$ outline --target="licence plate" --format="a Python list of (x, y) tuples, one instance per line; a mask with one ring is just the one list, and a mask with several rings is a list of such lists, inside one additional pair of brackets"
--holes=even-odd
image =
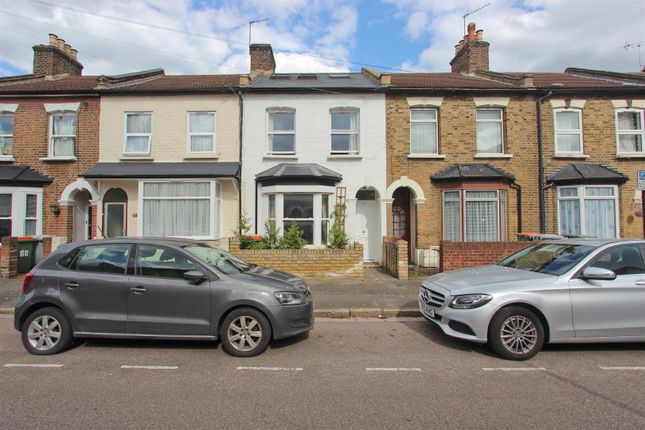
[(422, 303), (421, 302), (422, 310), (421, 308), (422, 311), (425, 315), (430, 317), (433, 318), (435, 317), (435, 311), (433, 308)]

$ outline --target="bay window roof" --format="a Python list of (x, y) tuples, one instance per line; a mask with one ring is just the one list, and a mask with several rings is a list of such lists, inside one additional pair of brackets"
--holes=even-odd
[(457, 164), (450, 166), (443, 170), (431, 176), (432, 182), (449, 182), (472, 181), (497, 181), (514, 182), (515, 178), (512, 174), (486, 163), (471, 163), (469, 164)]
[(256, 175), (257, 181), (266, 185), (281, 183), (303, 184), (301, 183), (325, 185), (334, 185), (342, 180), (342, 175), (336, 172), (314, 163), (281, 163)]
[(16, 166), (0, 166), (0, 185), (19, 186), (39, 186), (41, 187), (45, 184), (53, 182), (52, 178), (44, 175), (33, 169), (27, 166), (22, 166), (18, 165)]
[(628, 179), (628, 177), (601, 164), (587, 163), (571, 163), (548, 177), (548, 182), (559, 185), (570, 184), (586, 184), (591, 183), (614, 184), (624, 184)]

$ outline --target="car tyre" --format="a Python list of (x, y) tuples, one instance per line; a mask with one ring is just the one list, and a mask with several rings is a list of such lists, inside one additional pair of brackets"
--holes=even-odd
[(223, 349), (230, 355), (241, 357), (252, 357), (261, 354), (267, 347), (272, 335), (271, 325), (265, 315), (261, 312), (253, 308), (245, 307), (234, 310), (226, 316), (221, 327), (220, 337), (222, 342)]
[(499, 355), (507, 359), (514, 360), (528, 360), (537, 354), (542, 348), (545, 338), (545, 333), (543, 324), (539, 317), (533, 312), (523, 307), (515, 306), (509, 306), (498, 311), (493, 317), (489, 326), (488, 335), (488, 343), (491, 349)]
[(73, 343), (73, 335), (71, 326), (65, 314), (59, 309), (55, 307), (45, 307), (37, 310), (28, 316), (22, 327), (22, 341), (23, 345), (28, 352), (35, 355), (49, 355), (56, 354), (65, 350)]

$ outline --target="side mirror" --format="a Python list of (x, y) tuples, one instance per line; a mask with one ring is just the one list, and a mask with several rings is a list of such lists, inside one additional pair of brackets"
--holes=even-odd
[(192, 271), (188, 271), (183, 274), (184, 279), (185, 279), (192, 283), (197, 284), (201, 283), (206, 280), (206, 275), (205, 275), (201, 272), (197, 270), (190, 270)]
[(597, 267), (587, 267), (579, 277), (583, 279), (594, 280), (616, 280), (616, 273), (608, 269)]

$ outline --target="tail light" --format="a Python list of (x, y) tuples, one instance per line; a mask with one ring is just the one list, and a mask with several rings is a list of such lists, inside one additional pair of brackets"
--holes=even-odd
[(24, 294), (26, 293), (30, 286), (32, 281), (33, 275), (32, 273), (27, 273), (29, 274), (26, 274), (23, 281), (22, 292)]

